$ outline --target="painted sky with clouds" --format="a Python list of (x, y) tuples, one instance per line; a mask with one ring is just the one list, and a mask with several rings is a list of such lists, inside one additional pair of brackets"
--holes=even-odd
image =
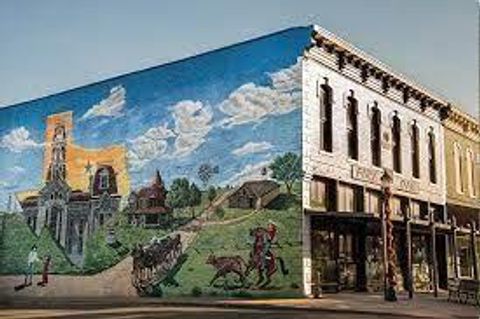
[(300, 153), (301, 137), (301, 74), (299, 57), (309, 41), (310, 28), (294, 28), (265, 37), (173, 63), (142, 71), (0, 110), (0, 207), (5, 206), (9, 194), (22, 190), (41, 187), (41, 176), (45, 119), (50, 114), (72, 110), (74, 114), (74, 142), (84, 147), (99, 148), (114, 144), (124, 144), (128, 150), (129, 172), (133, 189), (150, 183), (154, 170), (158, 168), (168, 185), (174, 177), (186, 176), (201, 185), (196, 176), (197, 169), (203, 162), (219, 166), (219, 172), (211, 182), (216, 185), (237, 184), (245, 180), (259, 177), (263, 168), (276, 156), (289, 151)]

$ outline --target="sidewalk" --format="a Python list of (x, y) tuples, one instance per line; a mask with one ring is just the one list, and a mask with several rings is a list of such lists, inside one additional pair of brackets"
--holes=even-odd
[(103, 308), (155, 306), (162, 307), (214, 307), (238, 309), (298, 310), (313, 312), (337, 312), (347, 314), (387, 315), (400, 318), (464, 319), (468, 318), (479, 319), (480, 310), (474, 306), (447, 302), (445, 294), (436, 299), (430, 295), (417, 294), (412, 301), (404, 295), (400, 295), (398, 302), (383, 302), (383, 296), (376, 294), (350, 293), (340, 293), (338, 294), (326, 294), (322, 299), (263, 299), (249, 300), (227, 299), (208, 299), (204, 298), (175, 300), (152, 298), (77, 298), (73, 299), (51, 298), (18, 298), (6, 301), (2, 300), (4, 305), (0, 308), (26, 308), (83, 309), (94, 309)]

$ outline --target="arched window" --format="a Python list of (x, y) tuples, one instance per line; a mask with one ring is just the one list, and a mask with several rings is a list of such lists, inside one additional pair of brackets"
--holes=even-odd
[(396, 113), (393, 118), (392, 133), (392, 144), (393, 142), (392, 148), (393, 164), (393, 168), (395, 172), (401, 173), (402, 168), (401, 167), (401, 123), (400, 119)]
[(431, 183), (435, 183), (437, 182), (436, 169), (436, 154), (435, 135), (432, 127), (430, 131), (428, 134), (428, 155), (429, 173), (430, 181)]
[(104, 190), (109, 188), (109, 173), (107, 169), (103, 169), (100, 173), (100, 184), (99, 188), (103, 190)]
[(469, 192), (470, 196), (475, 197), (475, 188), (474, 190), (475, 184), (475, 177), (474, 160), (473, 151), (472, 153), (471, 149), (467, 149), (466, 154), (467, 175), (468, 187)]
[(419, 130), (417, 125), (415, 121), (411, 126), (411, 151), (412, 169), (412, 173), (413, 177), (418, 178), (420, 177), (420, 166), (419, 145)]
[(354, 92), (350, 90), (351, 94), (347, 99), (347, 128), (348, 150), (348, 156), (353, 159), (358, 160), (358, 123), (357, 119), (358, 107), (358, 103), (354, 96)]
[(324, 83), (320, 85), (320, 87), (317, 86), (317, 95), (319, 98), (320, 123), (319, 138), (319, 149), (325, 151), (332, 152), (332, 115), (333, 97), (333, 93), (332, 89), (328, 84), (328, 78), (324, 78)]
[(381, 113), (376, 104), (371, 110), (372, 112), (370, 129), (371, 133), (371, 146), (372, 164), (379, 167), (381, 166)]
[(454, 143), (453, 154), (454, 158), (455, 178), (455, 187), (457, 192), (459, 193), (463, 193), (463, 184), (462, 180), (463, 172), (462, 153), (462, 149), (458, 143)]

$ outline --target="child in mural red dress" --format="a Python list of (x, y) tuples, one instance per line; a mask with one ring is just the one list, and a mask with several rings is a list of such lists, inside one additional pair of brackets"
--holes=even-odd
[(48, 283), (48, 275), (49, 269), (51, 265), (51, 257), (52, 256), (48, 255), (44, 258), (43, 264), (42, 275), (42, 281), (37, 283), (40, 286), (46, 286)]

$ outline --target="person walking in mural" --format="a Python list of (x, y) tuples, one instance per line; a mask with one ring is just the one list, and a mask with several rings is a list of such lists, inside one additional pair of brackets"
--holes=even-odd
[(45, 256), (43, 262), (42, 277), (42, 281), (38, 282), (38, 286), (46, 286), (48, 283), (48, 277), (49, 269), (51, 266), (51, 257), (52, 256), (49, 255)]
[(30, 252), (29, 253), (27, 259), (27, 265), (25, 274), (24, 283), (20, 285), (15, 286), (14, 289), (17, 291), (22, 289), (28, 286), (32, 285), (32, 283), (34, 268), (35, 263), (40, 261), (38, 257), (37, 249), (36, 245), (33, 245)]
[(33, 245), (31, 250), (29, 253), (27, 260), (27, 269), (25, 277), (25, 286), (30, 286), (32, 283), (34, 269), (34, 265), (35, 263), (40, 261), (38, 257), (37, 249), (36, 245)]

